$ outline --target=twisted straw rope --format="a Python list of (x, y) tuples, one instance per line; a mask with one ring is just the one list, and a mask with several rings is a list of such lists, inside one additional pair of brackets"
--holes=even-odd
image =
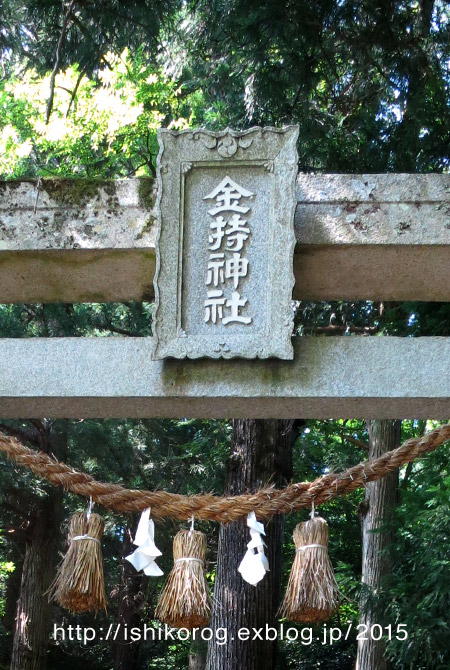
[(116, 484), (95, 481), (89, 474), (77, 471), (42, 452), (37, 452), (23, 445), (16, 439), (0, 433), (0, 450), (20, 465), (27, 467), (39, 476), (76, 494), (92, 498), (94, 502), (119, 512), (141, 511), (150, 506), (153, 517), (186, 520), (193, 515), (197, 519), (232, 522), (255, 510), (262, 520), (279, 513), (286, 513), (303, 508), (311, 507), (313, 500), (316, 505), (322, 504), (340, 495), (344, 495), (370, 482), (381, 478), (397, 468), (435, 449), (450, 439), (450, 424), (445, 424), (421, 437), (408, 439), (399, 447), (371, 461), (363, 462), (339, 474), (329, 473), (311, 482), (302, 482), (289, 485), (283, 489), (267, 486), (254, 493), (223, 497), (207, 494), (199, 494), (188, 496), (161, 491), (143, 491), (128, 489)]

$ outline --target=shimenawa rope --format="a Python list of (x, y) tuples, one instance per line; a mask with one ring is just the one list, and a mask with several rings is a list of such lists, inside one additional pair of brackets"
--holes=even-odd
[(92, 476), (74, 469), (42, 452), (36, 452), (13, 438), (0, 433), (0, 449), (18, 464), (29, 468), (37, 475), (76, 494), (92, 498), (94, 502), (119, 512), (141, 511), (151, 506), (153, 517), (186, 520), (193, 516), (197, 519), (232, 522), (255, 510), (259, 519), (266, 519), (278, 513), (285, 513), (304, 508), (310, 508), (313, 502), (318, 505), (345, 494), (385, 476), (390, 472), (422, 455), (432, 451), (450, 439), (450, 424), (444, 424), (423, 436), (407, 440), (399, 447), (373, 460), (360, 463), (339, 474), (329, 473), (311, 482), (299, 482), (278, 490), (272, 486), (265, 487), (254, 493), (222, 497), (211, 494), (199, 494), (188, 496), (162, 491), (142, 491), (125, 488), (117, 484), (96, 481)]

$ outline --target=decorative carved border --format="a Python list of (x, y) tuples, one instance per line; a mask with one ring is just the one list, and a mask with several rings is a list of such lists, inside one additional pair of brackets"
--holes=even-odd
[[(160, 149), (158, 157), (158, 191), (157, 208), (159, 215), (159, 227), (156, 246), (156, 252), (154, 337), (155, 341), (154, 359), (207, 357), (214, 358), (294, 358), (291, 340), (293, 327), (292, 290), (294, 285), (293, 260), (295, 241), (293, 225), (296, 204), (297, 144), (298, 126), (289, 126), (281, 129), (255, 127), (242, 132), (229, 129), (215, 133), (203, 129), (178, 131), (160, 129), (158, 136)], [(268, 315), (264, 335), (253, 333), (240, 337), (241, 341), (213, 343), (209, 347), (204, 337), (189, 336), (181, 327), (181, 297), (182, 293), (184, 190), (186, 177), (193, 167), (217, 166), (218, 162), (225, 167), (243, 166), (264, 168), (273, 175), (270, 212), (271, 254), (266, 281), (271, 290), (267, 298)]]

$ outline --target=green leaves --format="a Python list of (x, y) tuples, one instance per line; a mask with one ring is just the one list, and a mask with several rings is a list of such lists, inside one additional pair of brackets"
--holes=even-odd
[(13, 562), (8, 560), (4, 560), (1, 554), (1, 550), (3, 542), (0, 529), (0, 617), (4, 616), (5, 600), (6, 595), (5, 591), (6, 581), (7, 576), (15, 570), (15, 566)]
[(119, 56), (111, 52), (104, 54), (103, 64), (90, 79), (77, 64), (56, 75), (52, 114), (46, 124), (46, 111), (50, 87), (50, 73), (41, 78), (35, 70), (28, 70), (20, 76), (12, 76), (0, 82), (0, 109), (5, 110), (0, 119), (0, 178), (14, 178), (44, 175), (104, 177), (155, 175), (157, 149), (156, 130), (162, 125), (178, 128), (186, 127), (189, 121), (180, 114), (189, 112), (189, 107), (182, 104), (179, 87), (156, 67), (149, 64), (147, 56), (141, 48), (133, 57), (126, 48)]
[(408, 643), (392, 640), (389, 646), (389, 654), (396, 668), (447, 668), (450, 654), (448, 611), (450, 604), (450, 518), (449, 514), (450, 480), (448, 469), (449, 448), (444, 446), (423, 460), (415, 462), (407, 488), (402, 490), (402, 500), (391, 523), (396, 530), (394, 540), (390, 549), (394, 567), (392, 578), (387, 582), (380, 606), (384, 608), (392, 623), (400, 622), (406, 625), (409, 634)]

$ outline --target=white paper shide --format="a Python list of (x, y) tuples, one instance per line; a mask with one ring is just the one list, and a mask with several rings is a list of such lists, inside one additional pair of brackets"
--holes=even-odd
[(251, 512), (247, 517), (247, 526), (249, 527), (251, 539), (247, 546), (247, 551), (239, 566), (238, 570), (241, 574), (243, 579), (254, 586), (263, 579), (266, 573), (269, 569), (269, 563), (264, 551), (265, 544), (261, 535), (265, 535), (264, 524), (257, 521), (255, 512)]
[(143, 571), (146, 576), (159, 576), (163, 575), (163, 571), (158, 566), (154, 560), (163, 553), (156, 547), (154, 540), (154, 523), (150, 516), (150, 507), (142, 512), (133, 544), (137, 545), (137, 549), (125, 558), (134, 566), (137, 571)]

